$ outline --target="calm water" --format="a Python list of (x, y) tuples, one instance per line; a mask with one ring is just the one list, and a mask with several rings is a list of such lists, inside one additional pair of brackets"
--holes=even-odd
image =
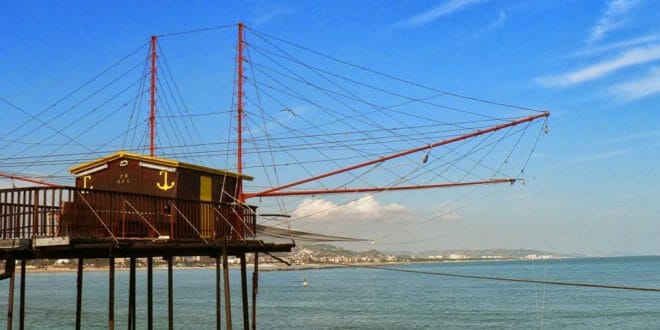
[[(472, 280), (356, 268), (329, 269), (260, 273), (261, 290), (258, 299), (258, 325), (262, 328), (276, 329), (371, 328), (375, 329), (420, 328), (614, 328), (637, 328), (660, 329), (660, 293), (628, 291)], [(417, 270), (629, 285), (652, 287), (660, 287), (660, 257), (613, 258), (536, 261), (416, 264), (397, 267)], [(75, 273), (34, 273), (27, 276), (27, 329), (72, 329), (75, 317)], [(214, 270), (175, 270), (175, 319), (177, 328), (208, 329), (215, 327), (214, 300)], [(84, 280), (83, 328), (106, 328), (107, 302), (107, 272), (86, 272)], [(155, 316), (157, 329), (166, 328), (166, 271), (156, 270), (155, 275)], [(126, 328), (128, 272), (117, 272), (116, 322), (119, 329)], [(138, 271), (138, 328), (146, 328), (146, 277), (144, 272)], [(241, 326), (239, 272), (232, 270), (233, 317), (235, 326)], [(0, 327), (4, 327), (6, 315), (7, 280), (0, 283)], [(310, 284), (304, 288), (302, 282), (306, 278)]]

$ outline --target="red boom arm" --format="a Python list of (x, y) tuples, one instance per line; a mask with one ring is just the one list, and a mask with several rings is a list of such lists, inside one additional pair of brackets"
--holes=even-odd
[[(315, 176), (255, 193), (246, 193), (243, 195), (245, 199), (256, 197), (280, 196), (291, 195), (310, 195), (310, 193), (303, 193), (303, 191), (293, 192), (281, 192), (281, 190), (342, 173), (389, 160), (401, 157), (417, 152), (467, 139), (496, 131), (524, 123), (533, 121), (540, 118), (549, 116), (548, 111), (543, 113), (502, 124), (485, 129), (476, 131), (456, 137), (437, 142), (432, 144), (406, 150), (387, 156), (354, 165)], [(378, 191), (395, 190), (393, 186), (389, 188), (366, 188), (353, 189), (325, 190), (310, 191), (314, 192), (327, 194), (332, 193), (367, 192), (365, 189), (376, 189), (374, 191)], [(404, 186), (404, 189), (422, 189), (426, 186)], [(425, 188), (438, 188), (435, 184)], [(484, 181), (483, 183), (500, 183), (494, 182)], [(504, 179), (506, 183), (513, 179)], [(450, 186), (457, 184), (444, 184)], [(475, 182), (471, 184), (480, 184)]]

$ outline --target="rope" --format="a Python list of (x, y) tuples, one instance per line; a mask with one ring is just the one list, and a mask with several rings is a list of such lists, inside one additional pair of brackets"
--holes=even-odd
[(452, 92), (440, 90), (432, 87), (417, 83), (401, 78), (374, 70), (363, 66), (357, 65), (341, 59), (319, 52), (283, 39), (278, 37), (261, 32), (246, 26), (247, 30), (254, 33), (259, 36), (264, 36), (284, 43), (289, 45), (320, 56), (345, 65), (349, 66), (368, 72), (414, 86), (459, 98), (483, 103), (522, 110), (537, 112), (545, 112), (541, 110), (504, 103), (463, 95)]
[(215, 30), (220, 30), (237, 26), (232, 24), (233, 25), (223, 25), (211, 27), (197, 29), (184, 31), (168, 33), (159, 35), (155, 36), (159, 38), (166, 37), (175, 36), (194, 33), (205, 32)]
[(660, 288), (631, 286), (604, 284), (577, 282), (570, 282), (546, 280), (539, 280), (519, 278), (503, 277), (480, 275), (474, 275), (440, 272), (423, 271), (419, 270), (402, 269), (378, 266), (341, 264), (342, 267), (363, 268), (390, 271), (407, 273), (428, 275), (450, 277), (486, 280), (513, 282), (521, 283), (554, 285), (561, 286), (582, 287), (586, 287), (604, 289), (611, 289), (635, 291), (656, 292), (660, 292)]

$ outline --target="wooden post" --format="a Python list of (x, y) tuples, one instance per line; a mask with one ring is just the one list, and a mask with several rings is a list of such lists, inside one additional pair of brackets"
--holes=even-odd
[(7, 259), (5, 265), (5, 272), (10, 272), (9, 290), (8, 294), (7, 315), (7, 330), (11, 330), (13, 326), (14, 293), (15, 279), (15, 259)]
[(221, 262), (222, 264), (221, 257), (220, 253), (216, 257), (216, 329), (219, 330), (221, 329), (221, 312), (222, 314), (221, 307), (222, 294), (221, 273)]
[(129, 279), (129, 290), (128, 323), (128, 329), (132, 330), (136, 329), (136, 314), (135, 316), (136, 310), (136, 261), (135, 257), (130, 257), (130, 261), (129, 268), (130, 266)]
[(253, 279), (252, 286), (252, 330), (256, 330), (256, 305), (257, 301), (258, 283), (258, 254), (259, 253), (255, 252), (254, 257), (254, 265), (253, 274), (252, 281)]
[(173, 312), (174, 314), (173, 295), (173, 257), (169, 257), (167, 260), (168, 270), (168, 327), (170, 330), (174, 329), (174, 318)]
[(83, 278), (83, 265), (84, 261), (83, 257), (78, 259), (77, 278), (77, 289), (76, 312), (76, 322), (75, 329), (80, 330), (81, 328), (81, 320), (82, 300)]
[(249, 321), (249, 307), (247, 285), (246, 257), (245, 253), (241, 253), (239, 257), (240, 261), (241, 275), (241, 286), (242, 300), (243, 318), (244, 330), (250, 330)]
[(26, 287), (25, 283), (26, 279), (26, 260), (22, 258), (21, 263), (21, 276), (20, 291), (19, 314), (19, 330), (25, 330), (25, 293)]
[(115, 296), (114, 298), (115, 290), (115, 258), (110, 256), (109, 261), (109, 291), (108, 321), (108, 330), (114, 330), (114, 304)]
[(223, 272), (224, 278), (225, 300), (225, 314), (226, 324), (227, 330), (231, 330), (232, 328), (231, 306), (230, 289), (229, 272), (227, 251), (225, 247), (223, 250)]
[(153, 257), (147, 257), (147, 288), (148, 286), (147, 293), (147, 329), (152, 330), (153, 328)]

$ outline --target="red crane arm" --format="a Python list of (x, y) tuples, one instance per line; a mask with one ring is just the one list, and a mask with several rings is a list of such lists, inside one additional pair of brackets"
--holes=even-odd
[(10, 179), (14, 179), (27, 182), (39, 184), (51, 187), (57, 187), (61, 186), (59, 185), (42, 180), (28, 178), (15, 175), (12, 175), (0, 172), (0, 177), (8, 178)]
[(257, 193), (249, 196), (252, 197), (264, 197), (314, 195), (334, 194), (353, 193), (364, 193), (390, 191), (407, 190), (414, 190), (440, 188), (445, 188), (465, 186), (488, 184), (513, 183), (518, 179), (503, 178), (505, 179), (492, 179), (488, 180), (464, 182), (423, 185), (410, 185), (404, 186), (382, 187), (356, 188), (332, 189), (310, 190), (286, 191), (276, 191), (265, 194)]
[(476, 131), (456, 137), (444, 140), (431, 144), (406, 150), (387, 156), (357, 164), (308, 178), (258, 192), (254, 193), (244, 193), (244, 199), (260, 196), (274, 196), (272, 193), (288, 188), (300, 185), (306, 183), (353, 170), (367, 166), (387, 161), (388, 160), (405, 156), (417, 152), (467, 139), (496, 131), (524, 123), (533, 121), (540, 118), (549, 116), (549, 112), (543, 112), (543, 113), (498, 125), (485, 129)]

